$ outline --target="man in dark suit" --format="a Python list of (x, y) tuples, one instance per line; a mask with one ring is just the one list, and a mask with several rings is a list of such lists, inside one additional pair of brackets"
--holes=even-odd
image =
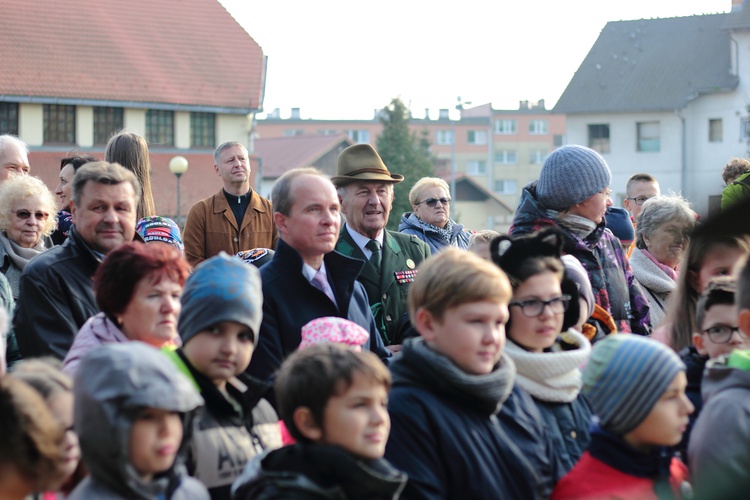
[(365, 286), (374, 316), (384, 342), (393, 351), (400, 350), (392, 340), (403, 316), (408, 313), (407, 300), (408, 290), (421, 262), (431, 255), (428, 245), (416, 237), (386, 230), (394, 196), (393, 185), (403, 181), (403, 175), (391, 174), (374, 148), (368, 144), (358, 144), (345, 149), (338, 157), (338, 175), (331, 179), (337, 188), (346, 222), (341, 231), (336, 251), (367, 262), (357, 280)]
[(258, 342), (247, 371), (251, 375), (262, 380), (270, 381), (285, 358), (299, 347), (301, 340), (301, 328), (312, 319), (329, 316), (344, 318), (360, 325), (371, 334), (364, 348), (372, 351), (384, 360), (392, 356), (380, 339), (364, 288), (356, 279), (364, 263), (334, 251), (340, 228), (340, 205), (335, 188), (327, 178), (314, 168), (292, 169), (280, 177), (274, 185), (272, 194), (275, 224), (281, 236), (273, 258), (260, 269), (263, 293), (263, 315)]

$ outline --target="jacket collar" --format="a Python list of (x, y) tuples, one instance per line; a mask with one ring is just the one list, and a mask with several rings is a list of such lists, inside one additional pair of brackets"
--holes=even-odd
[[(226, 199), (223, 186), (218, 193), (213, 196), (213, 214), (224, 214), (224, 216), (235, 229), (242, 230), (249, 224), (253, 217), (248, 217), (248, 213), (254, 216), (254, 213), (265, 213), (266, 209), (261, 201), (260, 197), (255, 191), (250, 188), (251, 195), (249, 204), (241, 225), (241, 228), (237, 228), (237, 224), (233, 213)], [(250, 212), (252, 210), (255, 212)]]

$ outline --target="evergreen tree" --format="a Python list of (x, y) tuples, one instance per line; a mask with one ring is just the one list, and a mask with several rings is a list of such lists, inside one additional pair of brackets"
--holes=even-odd
[(380, 112), (380, 120), (383, 125), (383, 130), (376, 140), (376, 148), (383, 161), (391, 172), (403, 175), (405, 180), (394, 187), (395, 197), (388, 223), (387, 229), (397, 230), (401, 217), (403, 213), (412, 211), (408, 198), (408, 194), (413, 184), (423, 177), (434, 176), (433, 158), (430, 152), (430, 142), (426, 129), (419, 136), (409, 128), (410, 112), (399, 98), (394, 98), (389, 105)]

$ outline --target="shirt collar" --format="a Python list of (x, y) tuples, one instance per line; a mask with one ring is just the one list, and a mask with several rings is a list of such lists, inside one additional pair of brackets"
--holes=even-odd
[[(355, 231), (346, 223), (345, 227), (349, 234), (360, 249), (365, 255), (369, 259), (373, 253), (366, 246), (371, 239)], [(378, 235), (378, 236), (374, 239), (380, 243), (381, 248), (383, 248), (383, 244), (385, 229), (382, 229)]]

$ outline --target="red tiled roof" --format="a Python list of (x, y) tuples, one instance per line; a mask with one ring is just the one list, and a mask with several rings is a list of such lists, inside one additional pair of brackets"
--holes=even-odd
[(262, 97), (265, 64), (262, 49), (216, 0), (4, 0), (0, 17), (0, 95), (39, 98), (178, 104), (214, 108), (232, 108), (244, 112), (259, 108)]
[(298, 136), (254, 139), (254, 154), (262, 159), (263, 178), (277, 178), (290, 169), (311, 166), (322, 157), (344, 142), (344, 147), (354, 144), (345, 133), (335, 135), (302, 135)]

